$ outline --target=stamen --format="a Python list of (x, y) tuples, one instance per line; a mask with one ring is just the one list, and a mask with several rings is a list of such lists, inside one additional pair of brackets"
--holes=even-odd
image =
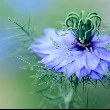
[(93, 52), (93, 48), (91, 47), (90, 46), (90, 51)]
[(110, 51), (110, 43), (106, 44), (108, 45), (105, 45), (106, 50), (109, 51)]
[(51, 36), (50, 39), (55, 47), (57, 49), (59, 46), (53, 39)]
[(85, 47), (88, 52), (91, 51), (86, 47)]

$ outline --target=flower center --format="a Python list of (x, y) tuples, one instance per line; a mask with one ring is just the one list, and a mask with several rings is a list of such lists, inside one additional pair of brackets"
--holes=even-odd
[(97, 13), (93, 12), (89, 13), (85, 18), (84, 15), (84, 11), (82, 11), (79, 16), (77, 13), (73, 12), (69, 13), (67, 17), (65, 23), (65, 27), (66, 25), (67, 29), (70, 29), (75, 33), (77, 41), (79, 42), (78, 45), (80, 48), (85, 48), (83, 49), (87, 48), (90, 48), (91, 46), (91, 41), (94, 36), (94, 35), (99, 34), (99, 28), (101, 23), (101, 19)]
[(81, 51), (82, 51), (86, 50), (91, 51), (92, 47), (92, 44), (90, 43), (84, 44), (83, 42), (83, 44), (78, 42), (77, 45), (77, 49)]

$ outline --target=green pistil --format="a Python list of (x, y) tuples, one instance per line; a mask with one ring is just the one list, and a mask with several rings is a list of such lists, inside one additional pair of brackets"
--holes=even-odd
[(88, 43), (89, 40), (90, 42), (93, 33), (97, 31), (99, 34), (100, 23), (101, 25), (101, 19), (99, 15), (97, 13), (93, 12), (89, 13), (85, 18), (84, 16), (84, 12), (83, 10), (80, 14), (80, 15), (74, 12), (70, 12), (67, 16), (65, 23), (65, 24), (68, 29), (72, 29), (72, 30), (77, 32), (77, 37), (78, 37), (77, 39), (82, 43)]

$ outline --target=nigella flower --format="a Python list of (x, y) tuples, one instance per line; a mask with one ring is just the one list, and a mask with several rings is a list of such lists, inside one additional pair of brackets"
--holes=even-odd
[(85, 76), (87, 76), (95, 80), (102, 79), (102, 77), (107, 75), (109, 67), (110, 67), (110, 53), (109, 48), (107, 50), (107, 47), (109, 47), (110, 39), (110, 36), (106, 35), (107, 34), (100, 35), (99, 33), (99, 29), (101, 22), (101, 18), (96, 14), (98, 13), (89, 13), (85, 20), (83, 17), (83, 13), (81, 13), (80, 17), (78, 14), (73, 12), (73, 13), (68, 14), (65, 24), (65, 26), (69, 29), (67, 30), (61, 30), (57, 31), (54, 29), (50, 28), (45, 30), (45, 36), (36, 40), (37, 43), (32, 45), (30, 47), (34, 53), (42, 58), (42, 61), (41, 59), (40, 63), (45, 64), (46, 67), (50, 69), (52, 69), (56, 72), (60, 73), (61, 72), (65, 73), (68, 77), (68, 78), (74, 75), (75, 75), (79, 78), (81, 78)]

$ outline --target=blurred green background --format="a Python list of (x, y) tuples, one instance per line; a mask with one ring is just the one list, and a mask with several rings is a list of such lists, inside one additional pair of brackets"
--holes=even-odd
[[(0, 0), (0, 108), (39, 108), (39, 105), (43, 97), (39, 94), (30, 94), (33, 90), (32, 84), (33, 80), (28, 76), (32, 73), (29, 73), (20, 69), (20, 61), (14, 57), (9, 56), (16, 51), (19, 44), (16, 37), (20, 37), (20, 34), (24, 33), (15, 27), (17, 26), (8, 20), (8, 16), (9, 17), (23, 25), (28, 22), (29, 16), (30, 14), (31, 16), (31, 20), (32, 26), (35, 31), (36, 34), (39, 35), (43, 34), (43, 29), (50, 27), (56, 28), (57, 29), (61, 29), (61, 25), (60, 22), (65, 20), (66, 15), (70, 12), (72, 11), (79, 12), (82, 10), (86, 12), (94, 11), (98, 13), (102, 18), (103, 22), (107, 24), (109, 28), (107, 29), (110, 29), (110, 0)], [(91, 109), (91, 103), (94, 102), (95, 97), (97, 99), (95, 104), (93, 108), (110, 108), (110, 91), (107, 90), (101, 86), (98, 86), (97, 90), (93, 87), (89, 87), (89, 106)]]

